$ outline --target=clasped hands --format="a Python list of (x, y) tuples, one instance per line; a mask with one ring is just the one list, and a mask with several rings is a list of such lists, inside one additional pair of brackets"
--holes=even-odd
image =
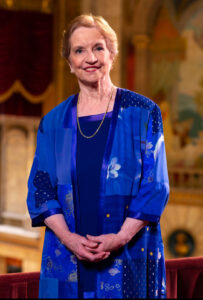
[(68, 227), (62, 214), (57, 214), (48, 217), (44, 220), (45, 224), (50, 228), (67, 248), (75, 254), (78, 259), (87, 261), (92, 262), (97, 262), (105, 259), (109, 256), (111, 252), (116, 250), (128, 243), (136, 233), (149, 223), (147, 221), (131, 218), (127, 218), (121, 227), (120, 231), (116, 234), (112, 233), (108, 234), (103, 234), (98, 236), (94, 236), (88, 235), (84, 237), (76, 233), (70, 232)]
[(125, 245), (126, 241), (124, 236), (120, 233), (114, 234), (113, 233), (109, 234), (104, 234), (97, 236), (86, 235), (86, 237), (81, 236), (78, 234), (74, 233), (70, 233), (65, 243), (68, 248), (74, 253), (79, 260), (83, 260), (91, 262), (98, 262), (107, 258), (108, 258), (111, 252), (118, 249), (124, 245)]

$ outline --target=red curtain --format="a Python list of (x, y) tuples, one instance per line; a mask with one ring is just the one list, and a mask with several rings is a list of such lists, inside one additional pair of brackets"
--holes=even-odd
[[(52, 67), (53, 37), (53, 15), (38, 12), (24, 11), (13, 11), (0, 9), (0, 97), (10, 90), (13, 84), (18, 80), (27, 92), (34, 96), (39, 96), (47, 89), (51, 82), (53, 73)], [(33, 103), (28, 104), (30, 110), (33, 105), (35, 106), (35, 110), (40, 110)], [(20, 97), (16, 98), (16, 105)], [(2, 111), (2, 101), (1, 102), (1, 106), (0, 111)], [(10, 112), (4, 111), (5, 114)], [(4, 110), (6, 107), (4, 104)], [(24, 99), (25, 101), (29, 99)], [(3, 100), (6, 101), (9, 99)]]
[(0, 114), (4, 114), (20, 116), (27, 116), (40, 117), (42, 114), (42, 103), (38, 103), (34, 104), (28, 101), (19, 93), (15, 93), (5, 101), (1, 103), (0, 104)]

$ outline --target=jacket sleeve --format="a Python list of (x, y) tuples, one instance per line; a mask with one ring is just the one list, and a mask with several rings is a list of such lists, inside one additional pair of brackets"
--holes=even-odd
[(149, 114), (147, 126), (143, 126), (142, 132), (143, 131), (147, 132), (145, 134), (141, 134), (143, 140), (141, 142), (142, 145), (141, 150), (142, 172), (141, 177), (140, 184), (137, 195), (132, 198), (129, 207), (127, 216), (130, 217), (148, 221), (158, 223), (161, 215), (168, 200), (169, 194), (169, 185), (166, 156), (164, 140), (162, 119), (160, 109), (155, 103), (155, 105)]
[(45, 116), (41, 121), (38, 129), (37, 136), (37, 145), (35, 154), (31, 170), (28, 181), (28, 186), (27, 205), (28, 209), (32, 222), (33, 227), (41, 226), (45, 226), (44, 219), (52, 215), (62, 213), (62, 210), (59, 203), (57, 199), (57, 181), (55, 167), (54, 142), (54, 137), (53, 130), (48, 130), (46, 124), (45, 120)]

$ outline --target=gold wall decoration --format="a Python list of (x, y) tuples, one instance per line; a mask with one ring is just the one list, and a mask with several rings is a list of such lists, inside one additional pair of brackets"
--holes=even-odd
[(44, 12), (49, 11), (50, 0), (42, 0), (42, 11)]
[[(203, 252), (203, 223), (202, 219), (203, 213), (203, 206), (196, 203), (192, 205), (192, 198), (190, 202), (182, 201), (182, 203), (175, 203), (173, 199), (173, 193), (171, 193), (169, 201), (166, 208), (163, 213), (161, 220), (162, 236), (165, 248), (165, 255), (167, 259), (178, 257), (183, 257), (188, 255), (193, 256), (201, 256)], [(183, 190), (181, 194), (183, 199), (188, 195)], [(199, 198), (199, 202), (203, 203), (202, 194)], [(172, 245), (170, 241), (176, 238), (176, 239)], [(184, 231), (185, 235), (181, 235)]]
[(43, 102), (43, 100), (48, 98), (53, 92), (53, 86), (51, 83), (47, 88), (42, 94), (38, 95), (34, 95), (32, 94), (24, 88), (23, 84), (18, 80), (16, 80), (10, 88), (4, 93), (0, 95), (0, 103), (5, 101), (14, 93), (20, 93), (29, 101), (33, 103), (38, 103)]
[(188, 230), (182, 229), (176, 229), (170, 234), (167, 241), (168, 243), (168, 247), (170, 251), (174, 256), (178, 258), (181, 257), (185, 257), (192, 256), (193, 252), (194, 253), (196, 245), (192, 234), (187, 231)]
[[(0, 8), (16, 10), (29, 10), (40, 11), (44, 13), (53, 13), (54, 8), (54, 4), (55, 0), (14, 0), (0, 0)], [(59, 1), (61, 0), (56, 0)]]
[(6, 0), (6, 3), (8, 7), (12, 7), (13, 5), (13, 0)]

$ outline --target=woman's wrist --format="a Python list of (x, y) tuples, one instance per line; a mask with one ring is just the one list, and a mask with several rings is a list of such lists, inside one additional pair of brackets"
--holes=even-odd
[(148, 224), (148, 221), (140, 220), (132, 218), (126, 218), (126, 219), (117, 235), (123, 245), (127, 244), (140, 230)]
[(66, 245), (68, 241), (68, 243), (69, 243), (71, 239), (71, 233), (64, 218), (63, 214), (57, 214), (46, 218), (44, 221), (44, 222), (46, 225), (48, 227), (54, 232), (61, 242), (61, 243)]
[(66, 230), (62, 233), (61, 234), (60, 239), (61, 243), (65, 245), (69, 244), (72, 239), (72, 235), (73, 233), (68, 230)]
[(119, 238), (121, 245), (122, 246), (123, 246), (128, 243), (131, 239), (132, 238), (128, 233), (121, 229), (117, 234), (118, 239)]

